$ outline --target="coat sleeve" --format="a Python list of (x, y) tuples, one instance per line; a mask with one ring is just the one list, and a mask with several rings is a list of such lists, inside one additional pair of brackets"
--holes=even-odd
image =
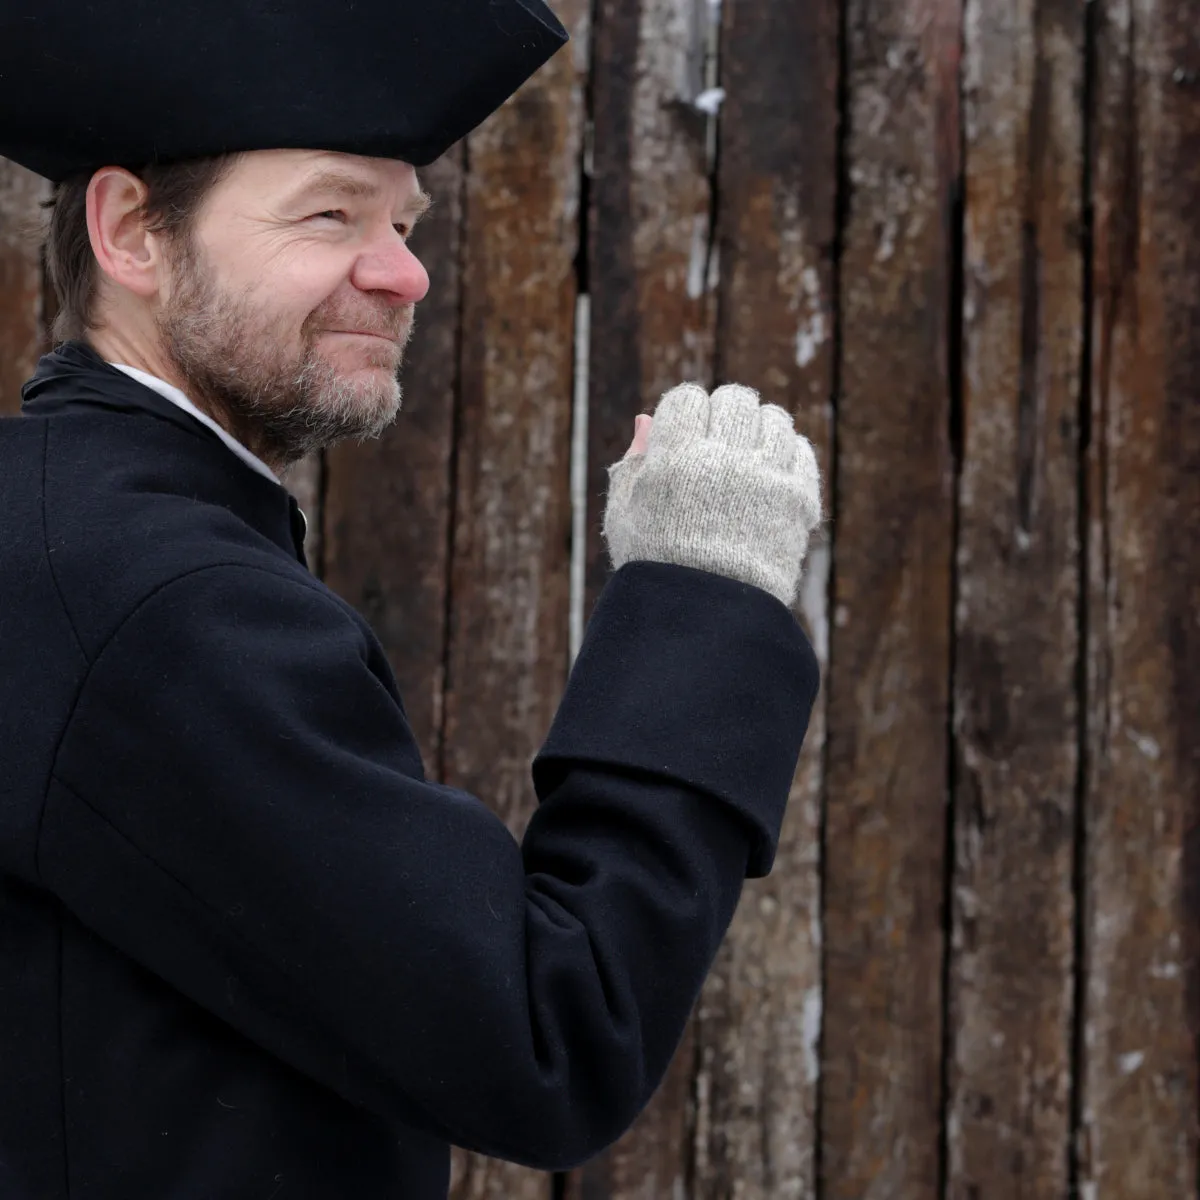
[(169, 584), (144, 601), (95, 660), (61, 745), (46, 800), (38, 853), (42, 880), (85, 925), (257, 1044), (352, 1102), (478, 1152), (547, 1170), (573, 1167), (611, 1144), (634, 1120), (660, 1082), (737, 904), (744, 878), (768, 871), (818, 681), (815, 658), (792, 614), (764, 591), (685, 567), (633, 562), (611, 578), (594, 612), (552, 729), (531, 770), (539, 805), (520, 844), (480, 799), (424, 779), (418, 752), (372, 635), (341, 602), (317, 584), (249, 567), (210, 567)]

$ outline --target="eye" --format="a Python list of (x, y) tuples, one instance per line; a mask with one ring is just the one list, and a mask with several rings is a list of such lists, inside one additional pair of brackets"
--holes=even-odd
[(345, 223), (348, 219), (347, 214), (341, 210), (327, 210), (314, 214), (308, 219), (330, 219), (335, 220), (341, 223)]
[(412, 227), (403, 223), (398, 223), (393, 225), (394, 230), (403, 238), (407, 240), (412, 232)]

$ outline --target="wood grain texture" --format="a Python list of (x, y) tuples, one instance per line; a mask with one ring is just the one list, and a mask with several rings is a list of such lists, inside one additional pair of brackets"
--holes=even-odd
[(449, 537), (455, 397), (459, 374), (463, 149), (461, 144), (420, 173), (422, 186), (434, 197), (434, 206), (413, 235), (411, 246), (430, 274), (430, 291), (415, 313), (415, 326), (402, 369), (403, 407), (395, 425), (374, 443), (344, 443), (326, 453), (324, 580), (359, 609), (372, 625), (387, 651), (429, 776), (436, 777), (440, 769), (446, 639), (446, 594), (449, 577)]
[(1095, 227), (1090, 451), (1088, 456), (1087, 855), (1086, 981), (1079, 1189), (1086, 1197), (1195, 1197), (1197, 1177), (1197, 934), (1200, 929), (1200, 743), (1196, 736), (1200, 697), (1200, 410), (1195, 399), (1200, 360), (1200, 8), (1195, 0), (1105, 0), (1099, 5), (1094, 172)]
[(12, 162), (0, 158), (0, 415), (15, 413), (20, 409), (20, 388), (32, 373), (38, 357), (45, 350), (42, 333), (42, 275), (39, 246), (33, 231), (39, 216), (39, 203), (49, 192), (46, 181)]
[(825, 991), (821, 1105), (822, 1195), (829, 1200), (934, 1200), (938, 1193), (942, 1046), (943, 872), (945, 857), (953, 519), (950, 354), (954, 204), (959, 168), (958, 74), (961, 31), (957, 0), (851, 0), (847, 13), (848, 203), (842, 263), (842, 385), (838, 408), (833, 621), (830, 670), (825, 902)]
[[(831, 399), (836, 355), (833, 254), (837, 199), (839, 17), (837, 0), (782, 5), (775, 0), (738, 0), (725, 6), (721, 56), (726, 100), (722, 111), (719, 167), (721, 263), (718, 378), (757, 386), (764, 400), (792, 411), (797, 429), (813, 442), (825, 477), (829, 472), (832, 435)], [(815, 1136), (822, 1009), (820, 848), (825, 712), (822, 692), (812, 715), (771, 876), (749, 884), (699, 1005), (697, 1105), (691, 1196), (699, 1200), (796, 1200), (816, 1194)], [(798, 608), (824, 673), (828, 665), (828, 598), (830, 547), (822, 530), (809, 549)]]
[(653, 412), (663, 392), (686, 379), (711, 385), (716, 310), (714, 237), (711, 225), (712, 183), (708, 149), (708, 117), (692, 103), (704, 84), (703, 62), (707, 37), (706, 6), (693, 0), (597, 0), (593, 88), (594, 128), (588, 258), (592, 329), (589, 383), (588, 496), (596, 518), (589, 519), (585, 609), (589, 614), (612, 569), (600, 536), (600, 518), (607, 490), (607, 467), (624, 455), (632, 439), (636, 414)]
[(1010, 6), (971, 0), (966, 9), (964, 81), (966, 141), (963, 433), (955, 636), (954, 838), (947, 1195), (954, 1200), (1059, 1200), (1068, 1194), (1075, 938), (1073, 882), (1078, 761), (1079, 385), (1083, 340), (1083, 255), (1082, 244), (1084, 9), (1072, 0), (1022, 0)]
[[(469, 139), (464, 245), (461, 413), (457, 443), (444, 756), (445, 780), (487, 801), (519, 838), (534, 807), (530, 764), (547, 733), (566, 681), (569, 655), (570, 475), (574, 318), (589, 5), (586, 0), (563, 0), (555, 9), (574, 40)], [(549, 1200), (553, 1176), (456, 1152), (451, 1192), (452, 1200)]]
[[(590, 613), (612, 569), (598, 531), (607, 489), (607, 466), (623, 457), (633, 435), (635, 414), (653, 411), (662, 393), (685, 379), (712, 385), (716, 305), (709, 117), (693, 103), (705, 88), (710, 33), (708, 5), (693, 0), (597, 0), (593, 85), (594, 147), (589, 220), (589, 285), (591, 300), (591, 344), (589, 385), (588, 496), (595, 515), (588, 520), (584, 612)], [(569, 1186), (592, 1200), (648, 1200), (679, 1195), (687, 1185), (695, 1057), (694, 1022), (689, 1022), (668, 1072), (645, 1112), (613, 1149), (590, 1163)]]

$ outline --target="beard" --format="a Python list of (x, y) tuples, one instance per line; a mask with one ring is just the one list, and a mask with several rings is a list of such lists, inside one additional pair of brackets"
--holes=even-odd
[[(253, 302), (250, 295), (223, 288), (196, 246), (186, 241), (175, 248), (172, 294), (156, 319), (163, 347), (186, 384), (194, 403), (207, 406), (240, 442), (275, 469), (283, 470), (308, 454), (352, 437), (362, 441), (377, 437), (394, 421), (401, 408), (402, 390), (396, 375), (413, 328), (413, 305), (369, 309), (365, 300), (352, 311), (343, 301), (328, 300), (312, 312), (301, 326), (298, 348), (287, 317)], [(361, 354), (361, 363), (371, 370), (352, 376), (323, 357), (316, 342), (322, 331), (348, 329), (376, 333), (389, 341), (373, 341)]]

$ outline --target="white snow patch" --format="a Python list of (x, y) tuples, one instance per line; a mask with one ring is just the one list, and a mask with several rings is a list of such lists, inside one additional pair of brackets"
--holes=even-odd
[(1152, 736), (1140, 734), (1130, 728), (1126, 733), (1143, 755), (1153, 761), (1157, 761), (1161, 755), (1161, 749), (1157, 741)]
[(830, 569), (830, 549), (828, 543), (821, 543), (811, 547), (802, 576), (800, 591), (800, 608), (811, 635), (814, 652), (820, 665), (827, 665), (829, 660), (829, 624), (827, 599)]
[(810, 315), (800, 324), (796, 338), (796, 362), (802, 369), (813, 362), (821, 346), (825, 343), (828, 333), (824, 310), (821, 303), (820, 278), (816, 269), (810, 266), (803, 271), (801, 282), (803, 293), (801, 300)]
[(802, 1017), (802, 1032), (806, 1082), (810, 1084), (816, 1082), (820, 1074), (818, 1050), (823, 1011), (821, 991), (819, 987), (812, 987), (805, 992)]
[(1121, 1055), (1118, 1059), (1118, 1065), (1123, 1075), (1129, 1075), (1137, 1071), (1143, 1064), (1145, 1060), (1145, 1055), (1143, 1051), (1138, 1051)]
[(696, 214), (693, 219), (692, 243), (687, 275), (687, 294), (690, 299), (697, 299), (704, 293), (708, 255), (708, 221), (706, 215)]
[(588, 505), (587, 490), (588, 404), (590, 330), (590, 295), (580, 293), (576, 302), (573, 416), (571, 461), (572, 540), (570, 574), (569, 633), (569, 660), (572, 667), (582, 644), (584, 629), (584, 602)]
[(882, 263), (888, 261), (894, 256), (897, 236), (899, 231), (897, 219), (890, 214), (886, 219), (880, 234), (875, 261)]
[(693, 104), (696, 108), (710, 116), (716, 116), (726, 97), (726, 89), (719, 87), (707, 88), (694, 98)]
[(712, 245), (709, 255), (709, 264), (706, 285), (708, 292), (713, 293), (718, 289), (720, 281), (720, 245)]
[(796, 340), (796, 360), (798, 367), (805, 368), (815, 360), (818, 350), (825, 340), (824, 315), (818, 312), (798, 330)]

